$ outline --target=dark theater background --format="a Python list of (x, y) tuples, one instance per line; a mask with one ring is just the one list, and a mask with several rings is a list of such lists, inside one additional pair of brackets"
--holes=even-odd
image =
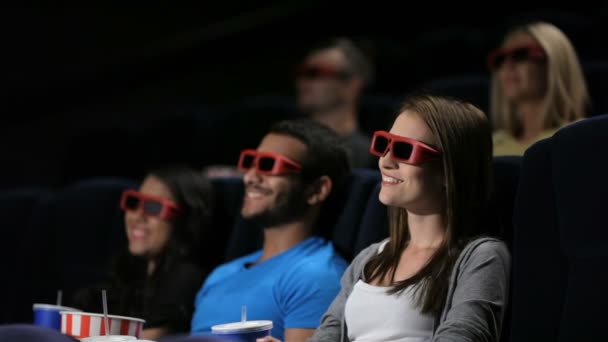
[[(583, 6), (576, 2), (563, 7), (553, 3), (508, 2), (500, 6), (490, 2), (479, 5), (421, 3), (395, 6), (386, 2), (361, 3), (316, 1), (212, 2), (196, 7), (182, 7), (177, 4), (131, 6), (115, 5), (100, 1), (86, 2), (67, 1), (62, 4), (4, 9), (2, 81), (4, 85), (1, 125), (2, 167), (0, 173), (0, 189), (24, 186), (60, 187), (79, 179), (96, 176), (123, 176), (137, 178), (151, 167), (167, 163), (187, 163), (197, 168), (216, 163), (235, 163), (240, 147), (254, 145), (270, 122), (286, 116), (292, 105), (293, 85), (292, 70), (309, 46), (322, 38), (333, 36), (350, 36), (374, 58), (377, 76), (362, 101), (360, 121), (365, 131), (383, 128), (404, 93), (421, 87), (440, 93), (464, 97), (485, 108), (487, 104), (487, 71), (484, 64), (487, 52), (497, 45), (505, 29), (513, 23), (532, 18), (546, 19), (558, 25), (573, 41), (582, 61), (592, 69), (607, 61), (608, 6), (599, 2)], [(605, 67), (602, 78), (588, 74), (592, 96), (606, 87)], [(593, 114), (607, 110), (605, 97), (596, 100)]]
[[(405, 94), (419, 90), (466, 99), (488, 112), (490, 73), (486, 66), (488, 52), (499, 46), (506, 31), (519, 23), (541, 20), (553, 23), (571, 39), (580, 60), (591, 100), (586, 120), (575, 122), (533, 146), (525, 156), (495, 156), (492, 160), (494, 184), (487, 210), (479, 210), (487, 234), (503, 239), (512, 255), (510, 289), (501, 341), (605, 341), (608, 276), (608, 230), (605, 222), (608, 164), (608, 107), (608, 1), (571, 1), (563, 4), (553, 1), (488, 1), (477, 4), (429, 1), (392, 3), (387, 1), (204, 1), (193, 7), (173, 2), (118, 3), (98, 0), (38, 2), (18, 7), (4, 5), (1, 11), (0, 71), (3, 93), (0, 102), (0, 297), (0, 342), (5, 323), (32, 323), (32, 303), (54, 303), (58, 292), (67, 300), (80, 289), (102, 283), (117, 252), (126, 252), (125, 215), (119, 204), (123, 190), (136, 188), (148, 171), (169, 164), (185, 164), (202, 172), (210, 165), (236, 165), (241, 149), (255, 148), (273, 121), (296, 117), (294, 70), (313, 45), (330, 37), (350, 37), (373, 60), (376, 75), (359, 102), (359, 128), (365, 133), (388, 129)], [(368, 246), (389, 237), (387, 208), (378, 200), (383, 181), (378, 169), (357, 168), (325, 204), (318, 226), (348, 260)], [(262, 232), (240, 216), (244, 181), (239, 177), (212, 177), (213, 210), (209, 210), (209, 224), (196, 224), (210, 234), (192, 242), (201, 255), (197, 260), (206, 270), (260, 248)]]

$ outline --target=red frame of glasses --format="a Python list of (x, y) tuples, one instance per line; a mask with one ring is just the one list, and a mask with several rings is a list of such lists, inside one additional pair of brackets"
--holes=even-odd
[[(303, 167), (300, 164), (278, 153), (266, 152), (262, 152), (252, 149), (241, 150), (241, 152), (237, 166), (239, 170), (246, 172), (253, 168), (257, 173), (267, 175), (277, 175), (289, 173), (299, 173)], [(268, 171), (260, 170), (258, 166), (258, 160), (263, 157), (275, 158), (275, 162), (272, 170)], [(248, 168), (243, 166), (244, 158), (251, 155), (254, 159), (252, 163), (252, 167)]]
[[(148, 216), (158, 217), (162, 219), (169, 219), (173, 218), (177, 216), (179, 212), (179, 208), (177, 204), (172, 201), (167, 199), (149, 195), (144, 194), (135, 190), (129, 189), (124, 191), (121, 197), (120, 206), (122, 210), (127, 211), (131, 211), (134, 209), (127, 208), (126, 203), (128, 197), (130, 196), (135, 197), (139, 199), (139, 204), (135, 211), (142, 210), (142, 214), (143, 213)], [(150, 214), (143, 211), (143, 206), (145, 201), (150, 201), (159, 202), (162, 206), (161, 212), (157, 215)]]
[(546, 56), (544, 49), (538, 44), (533, 43), (512, 47), (507, 49), (503, 48), (499, 48), (492, 51), (488, 54), (487, 61), (487, 66), (489, 70), (493, 70), (497, 69), (493, 65), (496, 58), (502, 55), (510, 59), (513, 52), (517, 50), (524, 49), (528, 50), (528, 54), (527, 58), (530, 59), (539, 60), (545, 58)]
[[(389, 151), (391, 151), (390, 157), (394, 160), (399, 162), (411, 164), (420, 164), (426, 161), (434, 159), (441, 155), (440, 151), (433, 147), (417, 140), (392, 134), (386, 131), (375, 131), (369, 150), (371, 154), (381, 157), (386, 156)], [(392, 152), (394, 142), (404, 142), (412, 145), (412, 151), (408, 159), (396, 158)], [(387, 147), (383, 153), (377, 152), (373, 148), (377, 138), (379, 136), (389, 140)]]
[(327, 65), (317, 64), (303, 64), (296, 67), (294, 72), (295, 78), (310, 78), (305, 71), (308, 69), (314, 69), (318, 70), (318, 77), (323, 78), (348, 78), (348, 73), (340, 70), (335, 67)]

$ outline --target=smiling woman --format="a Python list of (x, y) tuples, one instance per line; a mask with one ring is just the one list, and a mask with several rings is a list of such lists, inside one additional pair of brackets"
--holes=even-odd
[(75, 298), (76, 306), (86, 311), (101, 312), (99, 296), (99, 288), (107, 288), (110, 313), (146, 319), (142, 334), (142, 338), (155, 339), (167, 333), (176, 333), (188, 331), (195, 293), (202, 282), (203, 274), (196, 262), (196, 244), (207, 229), (208, 218), (211, 211), (211, 187), (207, 180), (198, 172), (185, 168), (166, 168), (150, 172), (138, 190), (128, 190), (123, 193), (120, 204), (125, 213), (124, 219), (128, 241), (128, 250), (118, 257), (107, 283), (95, 288), (83, 290)]
[(509, 279), (510, 256), (505, 244), (498, 240), (480, 236), (484, 230), (477, 214), (488, 204), (492, 144), (490, 126), (484, 113), (470, 104), (446, 98), (422, 95), (408, 98), (389, 132), (377, 132), (369, 151), (380, 156), (378, 164), (383, 179), (379, 200), (389, 207), (390, 237), (363, 250), (350, 265), (342, 279), (341, 291), (322, 319), (321, 325), (309, 341), (499, 341), (506, 304)]

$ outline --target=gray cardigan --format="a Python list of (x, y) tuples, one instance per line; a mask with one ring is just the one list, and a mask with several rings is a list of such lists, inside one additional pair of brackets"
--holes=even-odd
[[(438, 321), (435, 325), (432, 342), (498, 342), (507, 301), (510, 269), (510, 254), (505, 244), (497, 239), (489, 238), (479, 238), (467, 244), (458, 257), (451, 275), (447, 298)], [(363, 279), (363, 269), (368, 260), (378, 252), (381, 242), (367, 247), (355, 258), (342, 277), (342, 288), (321, 320), (321, 325), (307, 342), (348, 342), (346, 325), (344, 319), (344, 309), (346, 301), (353, 289), (354, 285), (359, 279)]]

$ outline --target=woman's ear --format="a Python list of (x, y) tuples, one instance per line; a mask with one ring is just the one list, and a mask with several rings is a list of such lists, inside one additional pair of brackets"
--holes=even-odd
[(309, 186), (307, 200), (308, 205), (316, 205), (325, 201), (331, 192), (333, 185), (332, 180), (327, 176), (325, 175), (320, 177), (311, 184)]

